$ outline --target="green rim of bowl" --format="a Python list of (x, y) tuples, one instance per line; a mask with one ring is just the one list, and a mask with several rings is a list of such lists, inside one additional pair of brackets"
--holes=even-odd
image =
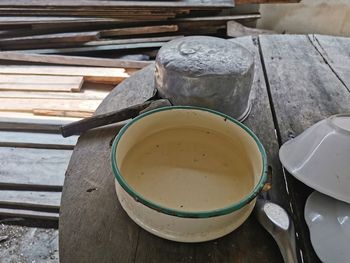
[[(143, 204), (150, 208), (163, 213), (174, 216), (188, 218), (206, 218), (225, 215), (233, 212), (241, 208), (250, 202), (259, 194), (267, 180), (267, 159), (265, 150), (262, 144), (255, 134), (247, 127), (231, 117), (219, 112), (210, 109), (190, 106), (169, 106), (152, 110), (144, 113), (136, 117), (127, 124), (120, 130), (113, 143), (111, 157), (112, 165), (112, 169), (115, 177), (118, 182), (125, 191), (138, 202)], [(256, 143), (262, 156), (263, 166), (261, 177), (258, 183), (248, 195), (238, 202), (222, 208), (213, 210), (192, 212), (173, 209), (165, 207), (145, 198), (133, 189), (122, 176), (116, 162), (117, 158), (116, 149), (120, 140), (128, 128), (141, 119), (147, 116), (158, 112), (172, 110), (177, 110), (182, 109), (204, 111), (220, 116), (237, 125), (247, 132), (252, 137)]]

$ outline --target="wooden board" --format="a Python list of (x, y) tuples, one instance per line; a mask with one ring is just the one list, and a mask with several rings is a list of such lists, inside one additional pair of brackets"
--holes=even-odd
[(0, 52), (0, 60), (14, 61), (31, 62), (50, 64), (67, 65), (91, 66), (102, 67), (110, 67), (133, 68), (142, 68), (150, 64), (150, 62), (144, 61), (136, 61), (117, 59), (110, 59), (87, 57), (70, 56), (56, 55), (51, 55), (29, 54), (25, 54), (12, 51), (6, 51), (4, 52)]
[(339, 37), (335, 40), (334, 37), (322, 35), (309, 35), (310, 40), (323, 58), (328, 64), (339, 79), (347, 88), (350, 92), (350, 69), (349, 71), (350, 65), (350, 43), (349, 38), (345, 37)]
[(63, 183), (68, 163), (73, 151), (67, 150), (41, 149), (21, 148), (0, 147), (0, 186), (14, 187), (21, 187), (31, 189), (31, 188), (54, 189), (58, 190), (62, 188)]
[(94, 112), (97, 107), (100, 104), (101, 100), (84, 100), (74, 99), (62, 101), (63, 100), (50, 99), (46, 99), (44, 103), (42, 99), (34, 99), (6, 98), (2, 98), (0, 105), (0, 111), (10, 111), (27, 112), (31, 112), (36, 109), (49, 109), (54, 110), (73, 111), (77, 111)]
[[(117, 200), (114, 184), (114, 177), (110, 167), (109, 158), (111, 142), (118, 130), (111, 127), (88, 132), (81, 136), (70, 162), (62, 196), (60, 224), (60, 258), (62, 262), (76, 261), (93, 262), (177, 262), (237, 262), (241, 260), (247, 262), (265, 262), (282, 261), (279, 251), (272, 238), (252, 217), (241, 227), (231, 234), (221, 239), (209, 242), (194, 244), (188, 244), (168, 241), (154, 236), (138, 227), (125, 213)], [(153, 67), (148, 67), (138, 72), (114, 89), (97, 110), (96, 115), (117, 109), (126, 103), (130, 105), (142, 102), (141, 96), (137, 96), (137, 89), (142, 90), (148, 89), (154, 85)], [(263, 132), (260, 120), (267, 121), (263, 124), (267, 132), (274, 132), (271, 114), (268, 109), (267, 91), (261, 80), (257, 78), (255, 82), (261, 90), (256, 94), (255, 99), (264, 98), (264, 102), (257, 106), (249, 123), (251, 127)], [(274, 143), (274, 151), (276, 161), (277, 141), (273, 142), (273, 135), (266, 133), (264, 142)], [(74, 228), (75, 235), (70, 234)], [(81, 174), (85, 174), (83, 181)], [(99, 236), (95, 240), (92, 236)]]
[(54, 209), (58, 210), (60, 208), (61, 192), (30, 191), (0, 190), (0, 206), (5, 205), (12, 208), (21, 207), (35, 208), (50, 209)]
[(223, 0), (212, 1), (194, 0), (168, 1), (110, 1), (104, 0), (100, 1), (96, 0), (83, 0), (75, 1), (63, 0), (59, 1), (47, 0), (38, 0), (32, 1), (22, 0), (18, 0), (14, 2), (10, 0), (2, 0), (0, 3), (0, 7), (31, 7), (35, 6), (54, 7), (79, 7), (83, 6), (94, 7), (128, 7), (133, 8), (142, 7), (152, 7), (159, 8), (157, 7), (169, 8), (167, 7), (176, 8), (189, 8), (191, 7), (201, 9), (205, 9), (209, 7), (214, 8), (234, 7), (233, 1)]
[(65, 110), (53, 109), (49, 109), (42, 108), (38, 109), (33, 109), (33, 111), (32, 111), (34, 115), (47, 116), (53, 116), (68, 117), (85, 118), (90, 117), (93, 115), (93, 111), (81, 110), (71, 110), (67, 109)]
[(161, 33), (170, 32), (174, 32), (178, 31), (178, 26), (176, 25), (158, 25), (156, 26), (147, 26), (139, 27), (121, 28), (104, 30), (100, 31), (100, 36), (102, 37), (123, 36), (127, 35), (127, 36), (131, 35), (150, 34)]
[(0, 131), (0, 147), (18, 147), (52, 149), (68, 149), (73, 150), (79, 136), (73, 136), (66, 138), (64, 138), (59, 134), (41, 133), (27, 132), (5, 131)]
[(59, 214), (57, 213), (47, 212), (32, 210), (19, 209), (1, 208), (0, 206), (0, 215), (3, 216), (17, 217), (30, 218), (40, 219), (49, 220), (58, 220), (59, 218)]
[(93, 32), (85, 32), (63, 33), (53, 34), (39, 35), (22, 37), (6, 38), (0, 39), (0, 47), (5, 49), (8, 47), (25, 45), (29, 47), (33, 47), (37, 44), (39, 45), (44, 42), (45, 44), (60, 43), (67, 43), (67, 42), (76, 44), (83, 43), (90, 41), (97, 40), (99, 39), (99, 34), (98, 30)]
[(246, 4), (265, 4), (282, 3), (296, 3), (302, 1), (300, 0), (235, 0), (235, 4), (237, 5)]
[(226, 21), (235, 20), (254, 19), (258, 19), (261, 17), (260, 13), (254, 13), (250, 14), (242, 14), (236, 15), (220, 16), (216, 16), (192, 17), (176, 18), (169, 21), (184, 22), (195, 22), (214, 21)]
[(68, 92), (73, 91), (79, 91), (83, 83), (83, 77), (75, 76), (54, 76), (32, 75), (24, 75), (18, 74), (14, 75), (8, 74), (0, 74), (0, 90), (33, 91), (64, 91)]
[(109, 90), (85, 90), (83, 89), (79, 92), (41, 92), (25, 91), (27, 92), (19, 91), (1, 91), (0, 94), (0, 98), (25, 98), (34, 99), (32, 98), (39, 99), (55, 99), (62, 100), (70, 99), (93, 100), (102, 100), (109, 94)]
[(175, 36), (156, 37), (142, 38), (138, 38), (120, 39), (106, 40), (92, 41), (85, 43), (81, 46), (92, 46), (107, 45), (111, 45), (130, 44), (141, 43), (148, 42), (146, 43), (159, 42), (165, 42), (173, 40), (180, 37), (184, 37), (182, 35), (179, 35)]
[(0, 90), (33, 91), (64, 91), (62, 92), (79, 91), (83, 83), (83, 77), (64, 76), (52, 76), (30, 75), (24, 75), (18, 74), (14, 75), (6, 74), (0, 74)]
[(21, 114), (19, 117), (17, 112), (15, 116), (7, 116), (9, 115), (7, 112), (5, 116), (0, 116), (0, 130), (19, 131), (32, 131), (41, 132), (60, 133), (59, 129), (63, 125), (67, 124), (73, 121), (79, 120), (80, 119), (60, 118), (49, 118), (45, 117), (45, 118), (41, 117), (26, 115)]
[(91, 52), (112, 51), (131, 50), (138, 49), (142, 49), (159, 48), (166, 42), (151, 42), (149, 43), (137, 43), (131, 44), (109, 45), (93, 46), (77, 47), (65, 48), (43, 49), (31, 49), (21, 50), (15, 51), (18, 53), (25, 53), (48, 54), (65, 54), (74, 53)]
[[(274, 106), (275, 117), (278, 127), (277, 131), (281, 144), (292, 138), (298, 135), (307, 128), (319, 121), (329, 116), (337, 113), (350, 111), (350, 94), (349, 92), (312, 44), (307, 36), (296, 35), (296, 36), (277, 35), (273, 36), (260, 36), (261, 48), (264, 59), (265, 73), (267, 77), (269, 90), (271, 94), (271, 102)], [(304, 262), (320, 262), (312, 249), (309, 234), (304, 218), (304, 209), (305, 201), (312, 190), (294, 178), (291, 174), (286, 173), (289, 189), (292, 199), (292, 205), (294, 220), (298, 237), (298, 242), (304, 258)]]
[[(122, 68), (112, 68), (90, 67), (64, 66), (46, 66), (34, 65), (36, 66), (28, 65), (23, 66), (21, 65), (7, 65), (5, 66), (0, 66), (0, 81), (3, 74), (13, 74), (22, 76), (25, 75), (45, 75), (68, 76), (79, 76), (84, 77), (84, 81), (101, 83), (112, 84), (117, 84), (122, 81), (130, 75), (124, 71), (126, 70)], [(72, 89), (75, 91), (77, 89)]]

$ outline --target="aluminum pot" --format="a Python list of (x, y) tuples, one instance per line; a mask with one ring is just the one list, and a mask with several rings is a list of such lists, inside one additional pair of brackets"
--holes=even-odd
[(175, 105), (195, 106), (209, 108), (226, 114), (242, 122), (249, 114), (251, 107), (249, 99), (254, 76), (254, 56), (249, 50), (238, 44), (221, 38), (205, 36), (189, 36), (170, 41), (162, 46), (157, 55), (156, 60), (155, 85), (161, 98), (168, 99)]
[(267, 179), (266, 153), (258, 138), (245, 126), (229, 116), (209, 109), (186, 106), (176, 106), (156, 109), (145, 113), (135, 118), (121, 129), (114, 141), (111, 155), (112, 167), (115, 177), (115, 185), (118, 198), (123, 208), (132, 220), (147, 231), (166, 239), (183, 242), (200, 242), (218, 238), (231, 232), (242, 224), (250, 214), (255, 204), (256, 196), (262, 189)]

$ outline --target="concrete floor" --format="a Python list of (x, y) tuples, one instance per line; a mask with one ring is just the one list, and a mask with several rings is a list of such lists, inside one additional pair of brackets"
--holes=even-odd
[(59, 263), (58, 254), (58, 230), (23, 226), (13, 225), (8, 225), (4, 223), (0, 223), (0, 263)]

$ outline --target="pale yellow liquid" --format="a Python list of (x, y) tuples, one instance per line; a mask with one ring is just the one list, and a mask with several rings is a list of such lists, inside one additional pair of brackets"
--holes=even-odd
[(191, 128), (177, 128), (162, 131), (149, 136), (132, 148), (127, 154), (121, 167), (121, 173), (131, 187), (146, 199), (163, 206), (174, 209), (188, 211), (201, 211), (221, 208), (237, 202), (247, 195), (253, 188), (254, 177), (252, 168), (239, 143), (234, 143), (225, 136), (211, 130)]

